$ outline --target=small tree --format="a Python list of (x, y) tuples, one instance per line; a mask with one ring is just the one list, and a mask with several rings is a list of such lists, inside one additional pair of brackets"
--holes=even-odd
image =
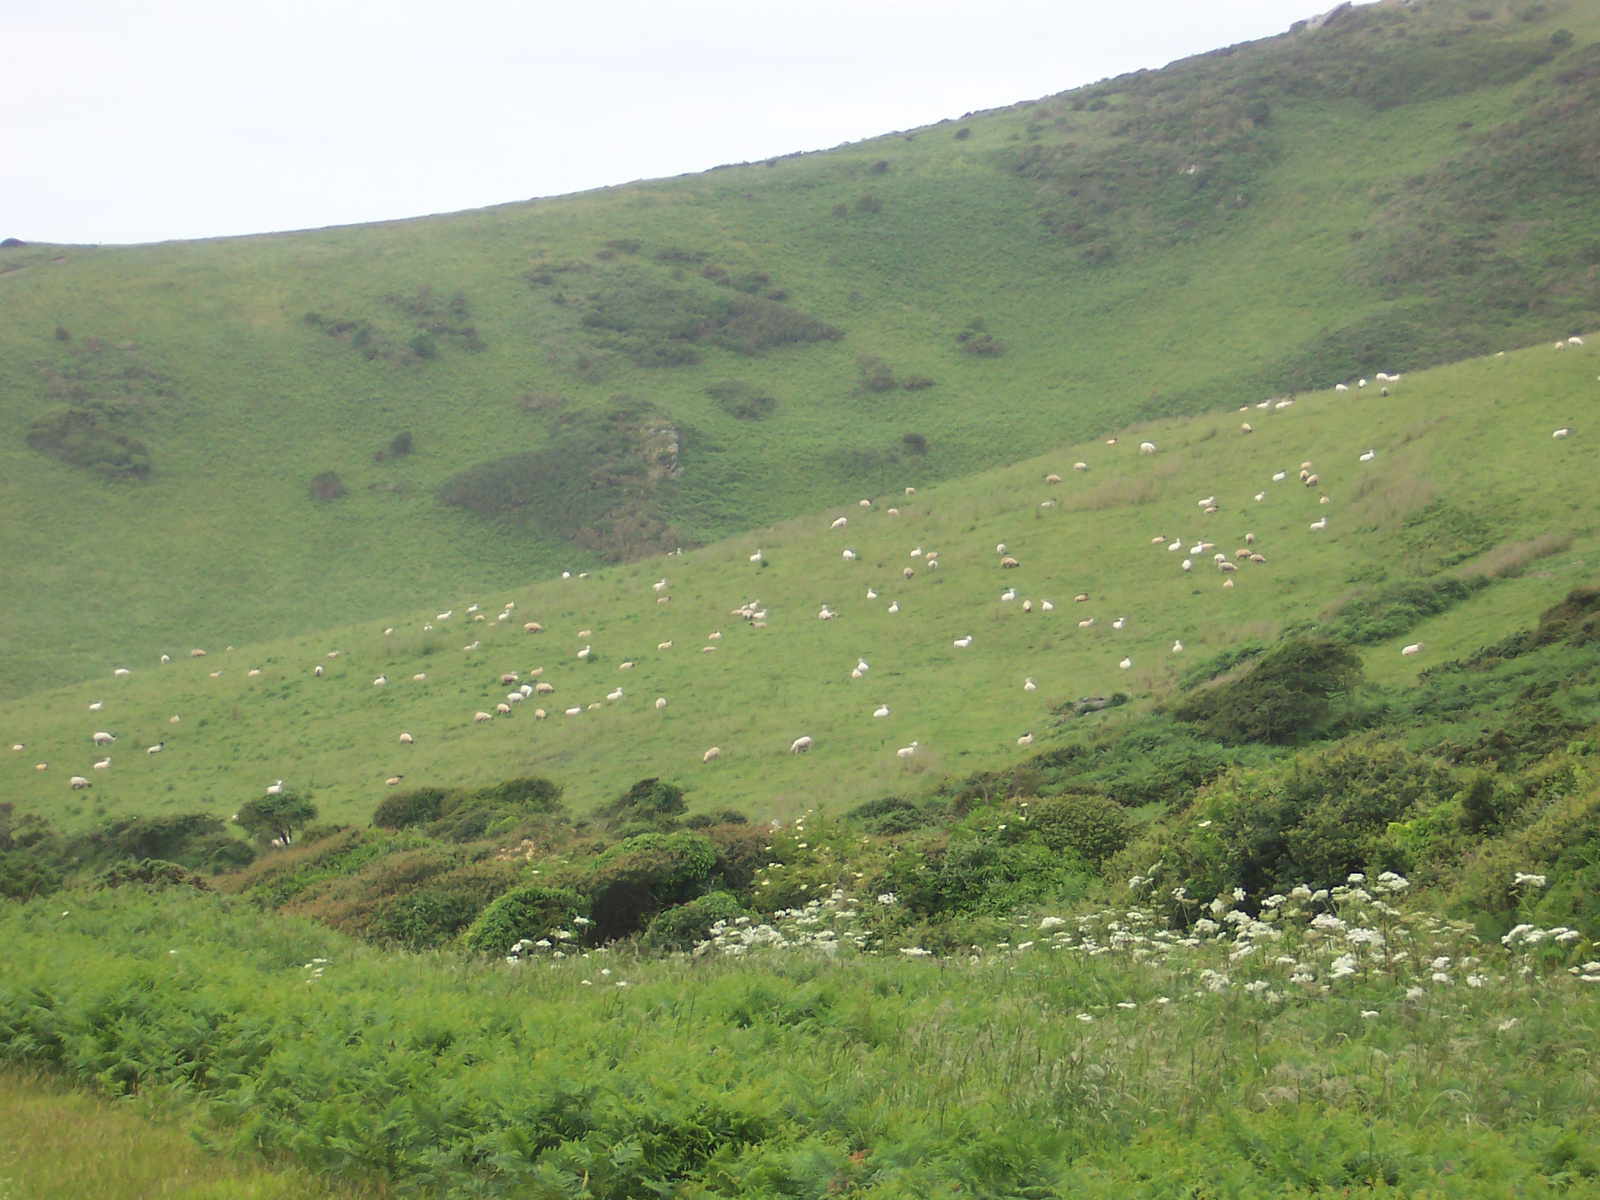
[(284, 846), (291, 843), (294, 829), (303, 827), (317, 818), (318, 810), (310, 800), (292, 792), (282, 792), (246, 802), (232, 819), (248, 833), (264, 842), (280, 841)]

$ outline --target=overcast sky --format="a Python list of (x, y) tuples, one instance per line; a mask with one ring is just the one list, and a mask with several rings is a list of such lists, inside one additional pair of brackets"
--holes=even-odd
[(521, 3), (40, 3), (0, 0), (0, 234), (32, 241), (124, 243), (293, 229), (411, 216), (575, 191), (824, 147), (1010, 103), (1282, 30), (1334, 0), (885, 0)]

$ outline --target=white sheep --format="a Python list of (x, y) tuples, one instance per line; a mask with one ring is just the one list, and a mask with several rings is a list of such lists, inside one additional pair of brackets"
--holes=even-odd
[(1572, 336), (1567, 339), (1567, 343), (1572, 346), (1583, 346), (1584, 342), (1582, 338), (1578, 336)]
[(791, 744), (790, 751), (791, 754), (801, 754), (807, 752), (811, 747), (813, 743), (813, 739), (809, 736), (803, 736), (798, 738)]
[(385, 675), (381, 675), (373, 680), (373, 687), (382, 687), (386, 685), (387, 680)]
[(1112, 628), (1117, 631), (1120, 631), (1125, 628), (1127, 618), (1123, 617), (1119, 617), (1113, 621)]
[(1197, 506), (1204, 508), (1215, 503), (1215, 496), (1214, 495), (1201, 499), (1197, 502)]
[(953, 645), (957, 648), (963, 649), (968, 648), (972, 645), (973, 639), (970, 634), (954, 640)]
[(1037, 686), (1032, 677), (1026, 677), (1023, 687), (1023, 690), (1028, 691), (1033, 691), (1037, 690)]
[(104, 770), (108, 769), (111, 763), (111, 758), (108, 756), (93, 763), (93, 769), (98, 770)]
[(565, 710), (565, 715), (570, 716), (581, 715), (584, 711), (581, 706), (573, 706), (575, 707), (570, 707)]
[(1324, 517), (1310, 524), (1309, 529), (1312, 531), (1321, 531), (1326, 529), (1328, 518)]
[(159, 742), (147, 748), (147, 754), (152, 756), (161, 753), (164, 748), (164, 742)]
[(896, 507), (891, 507), (886, 510), (888, 516), (900, 516), (900, 510)]
[(115, 736), (105, 731), (97, 731), (92, 736), (93, 744), (98, 747), (116, 742)]
[(475, 723), (482, 724), (493, 720), (493, 714), (485, 711), (477, 711), (474, 716)]
[(1334, 390), (1339, 393), (1349, 392), (1348, 386), (1342, 383), (1335, 384)]
[(169, 724), (175, 725), (180, 723), (181, 718), (178, 715), (174, 715), (169, 718)]
[(1095, 623), (1094, 617), (1077, 622), (1080, 629), (1088, 629), (1093, 627)]
[(825, 604), (819, 612), (818, 617), (821, 620), (832, 620), (838, 615), (831, 611)]
[(116, 668), (114, 671), (114, 677), (127, 677), (131, 675), (131, 671), (125, 668)]
[(1193, 565), (1191, 559), (1185, 558), (1181, 564), (1181, 569), (1185, 572), (1191, 571)]
[(90, 704), (89, 709), (92, 712), (98, 712), (102, 710), (104, 706), (103, 702), (98, 701)]
[(436, 620), (441, 622), (450, 619), (453, 614), (453, 609), (438, 614)]
[(70, 778), (69, 783), (72, 789), (76, 790), (92, 787), (90, 781), (85, 777), (75, 775)]
[(916, 488), (907, 486), (904, 490), (904, 494), (907, 496), (912, 496), (916, 494)]
[(1024, 600), (1022, 606), (1023, 611), (1026, 613), (1031, 613), (1033, 609), (1032, 600)]
[(863, 674), (869, 671), (870, 667), (864, 658), (858, 658), (858, 662), (855, 669)]
[[(1075, 461), (1072, 468), (1077, 472), (1085, 472), (1089, 469), (1087, 463), (1082, 461)], [(1054, 482), (1059, 482), (1059, 478), (1055, 478)]]
[(512, 710), (509, 704), (503, 702), (496, 705), (496, 713), (503, 716), (511, 714)]
[(623, 698), (624, 693), (622, 688), (619, 687), (606, 695), (608, 701), (614, 702)]
[(1131, 657), (1124, 657), (1118, 664), (1120, 669), (1127, 670), (1131, 669), (1132, 665)]
[(1017, 594), (1014, 587), (1004, 591), (999, 599), (1003, 602), (1009, 602), (1015, 600)]
[(531, 621), (524, 624), (523, 628), (526, 633), (535, 633), (542, 632), (543, 628), (541, 623)]
[(548, 714), (543, 708), (536, 708), (533, 714), (535, 720), (542, 721), (546, 719)]
[(1139, 452), (1144, 455), (1153, 455), (1156, 451), (1156, 446), (1153, 442), (1147, 441), (1140, 443)]
[(872, 714), (874, 718), (887, 718), (890, 714), (890, 708), (886, 705), (881, 705), (874, 710)]
[(166, 654), (162, 654), (160, 657), (161, 664), (165, 665), (171, 662), (170, 656)]
[(1408, 657), (1416, 655), (1424, 648), (1424, 644), (1419, 642), (1408, 645), (1402, 648), (1401, 654)]
[(1020, 736), (1017, 740), (1017, 745), (1022, 746), (1032, 745), (1034, 737), (1031, 732)]
[(897, 750), (897, 757), (904, 759), (908, 759), (914, 756), (920, 743), (914, 740), (910, 745), (901, 748)]
[(535, 692), (538, 694), (552, 694), (555, 690), (553, 685), (547, 682), (541, 681), (535, 683)]
[(1041, 600), (1041, 609), (1046, 612), (1055, 610), (1052, 602), (1046, 599)]
[(1562, 427), (1553, 432), (1552, 437), (1559, 440), (1568, 438), (1572, 430), (1568, 427)]
[(48, 769), (48, 763), (40, 763), (36, 764), (35, 769), (37, 771), (44, 771)]
[(407, 732), (402, 732), (399, 736), (399, 742), (403, 745), (413, 745), (413, 736)]
[(1183, 545), (1181, 539), (1177, 539), (1167, 545), (1168, 552), (1176, 552), (1181, 550)]
[(720, 747), (713, 746), (704, 752), (702, 759), (702, 763), (708, 763), (720, 759), (722, 755)]
[(845, 527), (847, 524), (847, 518), (842, 516), (832, 522), (829, 529), (836, 530)]
[(664, 576), (663, 578), (652, 584), (652, 590), (656, 592), (661, 592), (669, 585), (667, 580)]
[(866, 599), (870, 601), (878, 598), (878, 593), (873, 588), (868, 587), (866, 591)]
[(667, 702), (665, 697), (658, 697), (655, 702), (655, 707), (658, 711), (667, 707)]
[(894, 601), (886, 611), (890, 614), (895, 614), (899, 612), (900, 608), (897, 601)]
[(511, 692), (506, 695), (506, 702), (512, 704), (519, 704), (525, 701), (526, 696), (519, 690)]
[(463, 648), (463, 652), (472, 652), (480, 648), (481, 642), (476, 640)]
[(1256, 502), (1263, 502), (1268, 494), (1264, 491), (1255, 494), (1254, 498)]
[(858, 556), (853, 550), (848, 548), (842, 551), (842, 555), (845, 562), (855, 562)]
[(1241, 424), (1241, 432), (1244, 434), (1249, 434), (1253, 433), (1253, 428), (1250, 423), (1246, 422)]
[(586, 660), (592, 656), (592, 646), (587, 644), (578, 652), (577, 656), (582, 660)]
[(1180, 640), (1175, 640), (1172, 646), (1171, 652), (1175, 654), (1184, 652), (1184, 643)]
[(1287, 476), (1287, 471), (1279, 471), (1272, 476), (1272, 482), (1282, 482), (1286, 480)]
[(872, 503), (870, 499), (863, 499), (858, 502), (858, 507), (865, 509), (870, 508)]

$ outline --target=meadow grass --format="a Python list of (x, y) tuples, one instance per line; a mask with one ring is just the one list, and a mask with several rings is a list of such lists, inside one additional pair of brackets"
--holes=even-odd
[[(1592, 326), (1600, 306), (1582, 269), (1594, 191), (1565, 189), (1567, 156), (1516, 158), (1488, 133), (1537, 110), (1553, 137), (1581, 118), (1582, 61), (1600, 22), (1587, 8), (1494, 10), (1482, 21), (1455, 3), (1370, 13), (1314, 36), (1277, 38), (1084, 90), (831, 150), (581, 195), (383, 225), (129, 248), (25, 246), (0, 253), (0, 695), (14, 696), (148, 660), (170, 643), (255, 644), (419, 607), (442, 595), (508, 592), (594, 562), (581, 545), (487, 522), (435, 501), (440, 483), (469, 465), (545, 446), (548, 413), (523, 411), (519, 396), (561, 395), (569, 412), (595, 412), (627, 393), (666, 413), (680, 433), (682, 473), (669, 515), (687, 544), (709, 542), (892, 487), (963, 477), (1118, 427), (1140, 414), (1227, 409), (1277, 387), (1326, 386), (1348, 374), (1423, 365)], [(702, 344), (698, 364), (647, 369), (581, 322), (591, 292), (728, 294), (662, 252), (700, 253), (735, 276), (763, 273), (800, 309), (844, 330), (843, 340), (743, 352)], [(1519, 185), (1484, 244), (1522, 271), (1515, 296), (1485, 268), (1451, 277), (1470, 294), (1446, 312), (1436, 279), (1392, 278), (1384, 263), (1416, 259), (1411, 196), (1433, 197), (1449, 228), (1463, 202), (1438, 173), (1450, 165)], [(133, 394), (133, 429), (154, 464), (148, 479), (109, 481), (28, 448), (33, 419), (54, 404), (123, 400)], [(473, 337), (440, 333), (432, 359), (405, 358), (422, 288), (441, 298), (462, 291)], [(1091, 203), (1112, 255), (1092, 262), (1050, 215)], [(707, 389), (733, 378), (776, 398), (767, 420), (738, 420)], [(859, 356), (879, 357), (900, 381), (921, 374), (932, 388), (863, 391)], [(977, 317), (1007, 349), (999, 358), (966, 353), (956, 338)], [(1362, 79), (1436, 76), (1450, 84), (1371, 94)], [(371, 324), (375, 356), (327, 331), (339, 319)], [(333, 502), (312, 499), (307, 482), (335, 470), (348, 492)], [(1249, 95), (1268, 102), (1271, 119), (1234, 139)], [(415, 434), (411, 454), (374, 461), (402, 429)], [(1121, 190), (1073, 196), (1074, 171)], [(1054, 164), (1041, 176), (1018, 169), (1034, 150)], [(1528, 73), (1476, 69), (1507, 53)], [(1548, 50), (1561, 22), (1577, 35), (1570, 49)], [(1394, 75), (1426, 43), (1429, 66)]]
[(8, 1200), (155, 1200), (318, 1200), (335, 1197), (352, 1200), (363, 1194), (351, 1189), (331, 1186), (296, 1168), (269, 1169), (257, 1160), (221, 1158), (202, 1149), (178, 1124), (155, 1119), (136, 1102), (112, 1105), (102, 1096), (63, 1086), (60, 1079), (8, 1070), (0, 1079), (0, 1196)]
[[(135, 660), (133, 673), (0, 702), (0, 742), (5, 798), (71, 827), (102, 815), (207, 810), (226, 816), (277, 777), (314, 796), (327, 818), (363, 822), (395, 774), (408, 786), (481, 783), (535, 772), (560, 781), (580, 811), (653, 774), (687, 787), (695, 809), (738, 807), (763, 817), (920, 789), (931, 777), (1001, 767), (1078, 730), (1118, 720), (1171, 693), (1186, 666), (1231, 645), (1330, 617), (1341, 604), (1432, 571), (1492, 574), (1494, 582), (1415, 628), (1363, 649), (1369, 679), (1390, 687), (1505, 636), (1596, 570), (1593, 475), (1581, 415), (1600, 395), (1593, 349), (1542, 346), (1409, 375), (1382, 398), (1376, 388), (1302, 395), (1290, 408), (1153, 422), (973, 478), (827, 510), (693, 551), (517, 588), (441, 591), (429, 606), (318, 634), (231, 649), (202, 639), (164, 642), (172, 664)], [(506, 698), (500, 675), (556, 686), (485, 726), (472, 719)], [(1248, 532), (1266, 564), (1242, 563), (1230, 591), (1209, 560), (1243, 547)], [(1122, 691), (1132, 707), (1063, 720), (1061, 704)], [(750, 599), (768, 610), (765, 629), (730, 613)], [(96, 752), (89, 735), (104, 729), (119, 741)], [(1312, 489), (1296, 478), (1306, 460), (1320, 477)], [(808, 755), (787, 753), (800, 735), (815, 739)], [(88, 792), (66, 786), (73, 773), (93, 780)], [(1002, 570), (998, 542), (1022, 565)], [(1206, 516), (1196, 502), (1211, 495), (1221, 511)], [(1577, 427), (1567, 441), (1549, 436), (1558, 425)], [(910, 551), (937, 551), (938, 570)], [(871, 670), (850, 678), (859, 656)], [(918, 741), (909, 761), (894, 751)], [(110, 769), (89, 770), (108, 751)]]

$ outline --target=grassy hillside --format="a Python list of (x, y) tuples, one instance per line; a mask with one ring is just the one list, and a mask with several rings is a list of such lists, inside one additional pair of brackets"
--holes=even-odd
[[(475, 784), (535, 773), (560, 781), (579, 810), (614, 797), (642, 776), (662, 776), (686, 788), (696, 810), (735, 806), (765, 817), (915, 789), (939, 776), (1000, 768), (1079, 730), (1121, 723), (1207, 660), (1313, 623), (1356, 642), (1374, 684), (1395, 686), (1523, 627), (1532, 614), (1598, 573), (1591, 434), (1584, 417), (1600, 400), (1596, 347), (1545, 345), (1405, 376), (1399, 383), (1303, 394), (1292, 405), (1154, 423), (911, 496), (893, 492), (685, 553), (514, 588), (440, 590), (429, 605), (316, 635), (228, 648), (198, 635), (156, 646), (130, 673), (0, 703), (0, 760), (0, 790), (20, 807), (72, 827), (102, 816), (208, 810), (226, 815), (280, 776), (337, 820), (364, 822), (394, 775), (407, 787)], [(497, 682), (504, 672), (556, 688), (480, 725), (511, 689)], [(1224, 576), (1211, 561), (1248, 545), (1265, 560)], [(1121, 694), (1133, 704), (1074, 717), (1072, 701)], [(762, 629), (731, 611), (755, 600), (767, 613)], [(97, 730), (118, 738), (102, 752), (90, 740)], [(788, 753), (799, 736), (815, 739), (809, 754)], [(1298, 481), (1303, 461), (1318, 475), (1314, 488)], [(67, 786), (74, 773), (93, 781), (83, 792)], [(1021, 565), (1003, 568), (998, 543)]]
[[(420, 608), (442, 597), (508, 594), (532, 579), (718, 538), (891, 489), (964, 476), (1147, 417), (1218, 410), (1379, 370), (1408, 370), (1600, 324), (1595, 145), (1600, 17), (1589, 5), (1440, 3), (1365, 7), (1328, 24), (1004, 110), (824, 152), (578, 196), (380, 226), (122, 249), (20, 246), (0, 254), (0, 693), (12, 696), (148, 661), (169, 644), (255, 644)], [(781, 599), (797, 564), (774, 562), (767, 591)], [(932, 523), (915, 536), (965, 532)], [(946, 736), (930, 713), (929, 745)]]

